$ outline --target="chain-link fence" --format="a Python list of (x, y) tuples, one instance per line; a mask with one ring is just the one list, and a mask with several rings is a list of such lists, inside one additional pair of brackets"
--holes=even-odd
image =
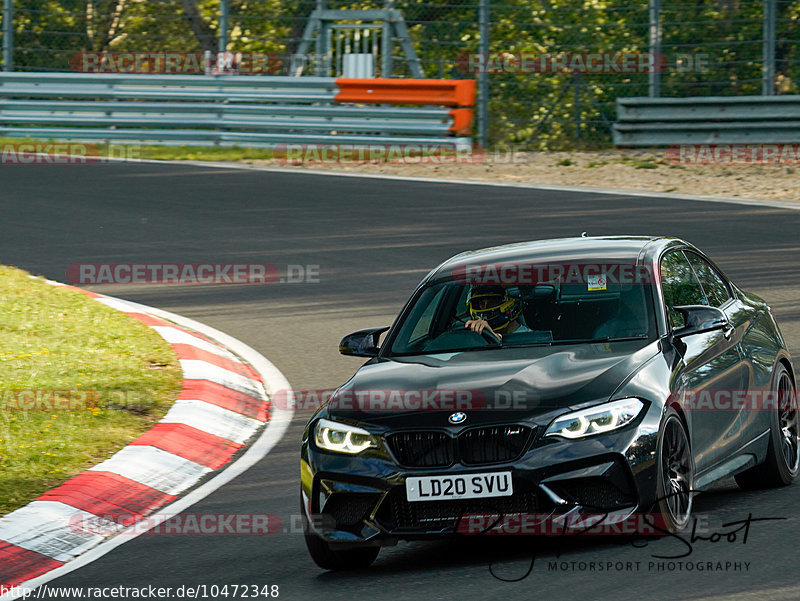
[[(3, 0), (3, 68), (20, 71), (76, 71), (75, 56), (80, 53), (198, 53), (218, 51), (264, 53), (269, 57), (260, 73), (292, 75), (324, 74), (342, 75), (352, 54), (372, 55), (369, 75), (398, 77), (481, 78), (488, 84), (488, 137), (492, 145), (513, 143), (530, 148), (584, 147), (610, 145), (610, 125), (615, 119), (615, 98), (627, 96), (691, 96), (798, 93), (800, 25), (800, 0), (532, 0), (449, 0), (362, 2), (308, 0)], [(489, 33), (481, 46), (481, 31)], [(356, 10), (373, 12), (330, 13)]]

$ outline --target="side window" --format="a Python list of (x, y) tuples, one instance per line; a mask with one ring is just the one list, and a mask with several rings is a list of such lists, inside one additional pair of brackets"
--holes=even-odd
[(703, 289), (689, 262), (681, 251), (673, 251), (668, 253), (662, 258), (661, 267), (662, 288), (670, 322), (673, 328), (678, 328), (684, 325), (682, 316), (672, 307), (684, 305), (709, 305)]
[(708, 298), (709, 302), (712, 306), (719, 307), (727, 301), (731, 296), (728, 287), (720, 275), (700, 256), (687, 251), (686, 255), (690, 263), (694, 269)]
[(420, 315), (416, 324), (409, 338), (409, 343), (415, 342), (429, 334), (433, 318), (443, 298), (447, 286), (440, 286), (434, 297), (426, 306), (424, 312)]

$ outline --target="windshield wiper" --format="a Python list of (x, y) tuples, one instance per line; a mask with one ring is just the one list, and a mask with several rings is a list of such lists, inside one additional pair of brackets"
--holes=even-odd
[(605, 337), (586, 339), (553, 340), (552, 344), (581, 344), (605, 342), (613, 342), (630, 341), (647, 339), (647, 335), (643, 335), (639, 336), (619, 337)]

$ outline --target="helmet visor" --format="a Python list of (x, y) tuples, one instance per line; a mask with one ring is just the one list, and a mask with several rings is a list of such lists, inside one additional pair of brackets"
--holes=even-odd
[(500, 309), (504, 301), (504, 296), (492, 293), (486, 293), (484, 294), (477, 294), (470, 297), (468, 302), (470, 311), (472, 313), (480, 313)]

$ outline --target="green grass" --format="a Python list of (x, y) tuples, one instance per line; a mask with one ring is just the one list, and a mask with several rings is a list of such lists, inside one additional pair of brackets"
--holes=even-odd
[[(278, 158), (285, 158), (285, 152), (276, 154), (273, 149), (240, 147), (161, 146), (156, 145), (148, 146), (132, 144), (110, 144), (86, 142), (69, 142), (23, 138), (0, 137), (0, 151), (9, 145), (17, 145), (22, 143), (35, 144), (85, 144), (86, 149), (79, 152), (94, 156), (107, 156), (131, 159), (218, 161), (239, 161), (268, 160)], [(313, 150), (308, 151), (309, 162), (317, 162), (325, 160), (314, 155)], [(397, 157), (388, 153), (377, 157), (379, 161), (390, 160)], [(328, 162), (336, 162), (336, 153), (328, 151), (327, 156)], [(343, 161), (350, 162), (359, 156), (351, 152)], [(367, 162), (371, 157), (367, 151), (360, 160)], [(444, 150), (445, 158), (453, 156), (452, 151)], [(344, 145), (346, 150), (351, 145)], [(429, 155), (430, 151), (422, 154)]]
[[(76, 291), (50, 285), (16, 268), (0, 266), (0, 515), (19, 507), (62, 482), (107, 458), (149, 428), (163, 415), (179, 393), (182, 375), (177, 359), (168, 344), (147, 326)], [(53, 397), (61, 401), (31, 408), (21, 390), (57, 391)], [(67, 402), (74, 403), (71, 411), (64, 407)]]
[[(136, 146), (128, 145), (132, 153), (132, 158), (163, 160), (228, 161), (257, 160), (268, 160), (274, 158), (272, 149), (267, 149), (236, 147), (223, 148), (184, 146)], [(119, 150), (119, 146), (115, 146), (115, 151)]]
[[(252, 160), (264, 160), (273, 158), (273, 149), (267, 149), (236, 147), (224, 148), (185, 146), (147, 146), (132, 144), (110, 144), (86, 142), (86, 146), (96, 150), (99, 156), (109, 156), (133, 159), (178, 160), (227, 161)], [(42, 140), (26, 138), (20, 138), (0, 137), (0, 148), (9, 145), (14, 145), (22, 143), (47, 144), (66, 144), (62, 141)]]
[(625, 156), (617, 160), (618, 163), (632, 166), (636, 169), (657, 169), (659, 166), (655, 158), (651, 157), (641, 158)]

